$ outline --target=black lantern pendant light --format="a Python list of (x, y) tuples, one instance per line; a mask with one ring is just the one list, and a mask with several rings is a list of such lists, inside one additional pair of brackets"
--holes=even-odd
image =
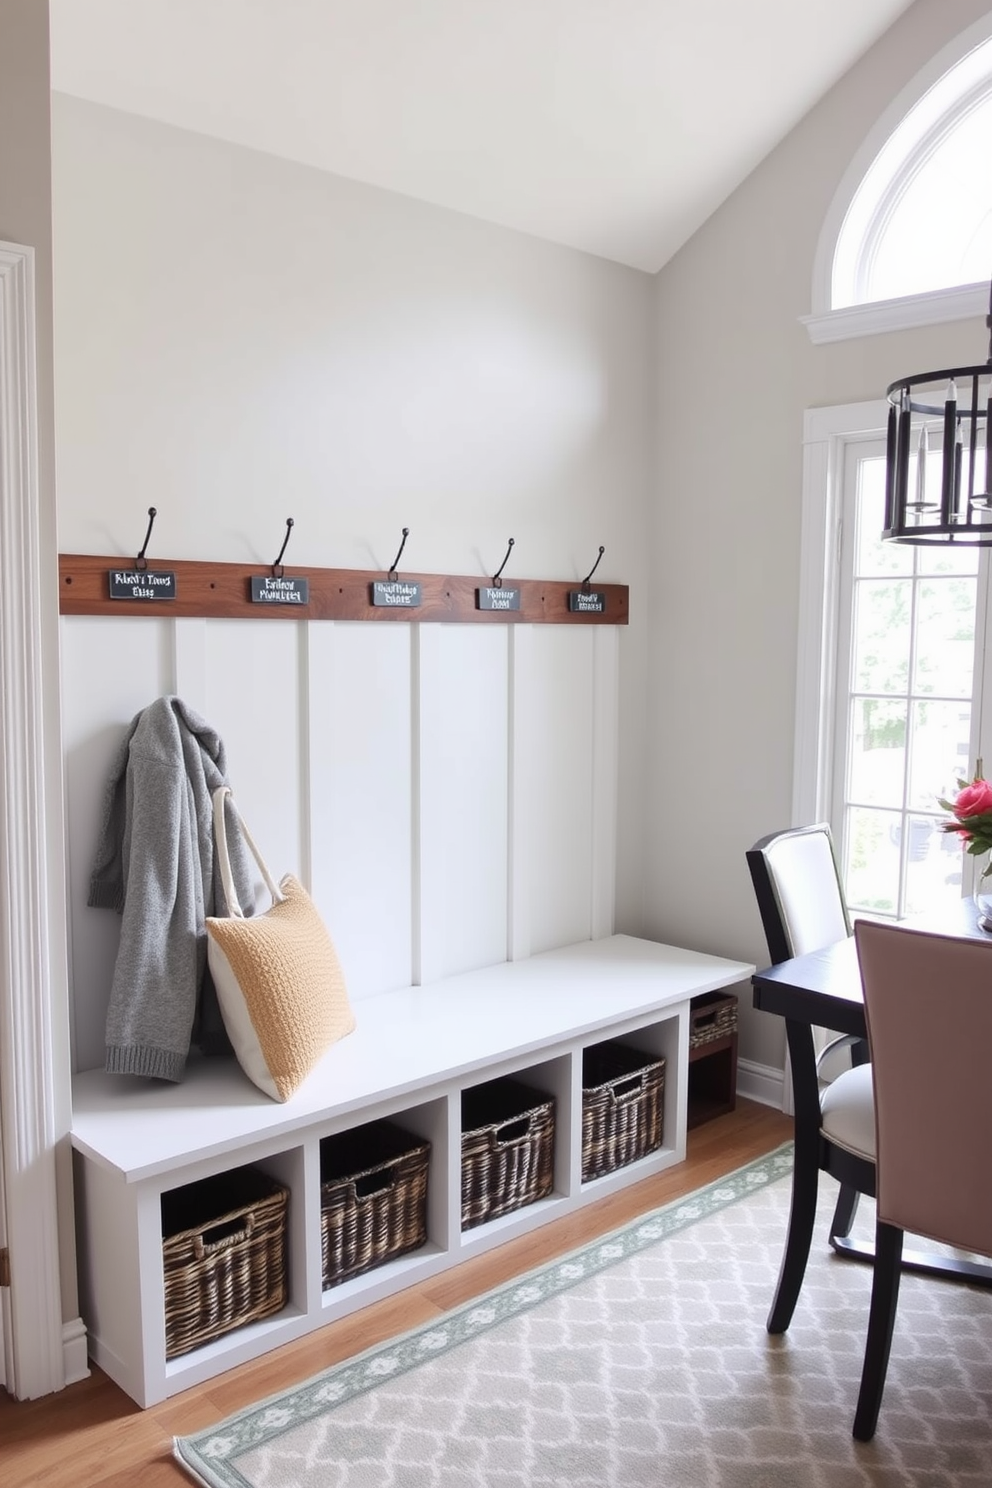
[[(986, 365), (934, 371), (901, 379), (887, 387), (888, 407), (884, 539), (905, 543), (992, 546), (992, 496), (987, 449), (992, 420), (992, 339)], [(927, 471), (927, 454), (938, 432), (942, 440), (939, 484), (936, 470)], [(992, 289), (986, 323), (992, 334)]]

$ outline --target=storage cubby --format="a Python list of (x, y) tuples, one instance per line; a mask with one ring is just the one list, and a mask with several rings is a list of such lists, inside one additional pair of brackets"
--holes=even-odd
[(504, 1076), (465, 1088), (461, 1094), (461, 1227), (464, 1232), (552, 1196), (554, 1184), (555, 1154), (555, 1097), (519, 1079)]
[(690, 1029), (687, 1124), (690, 1129), (734, 1110), (736, 1105), (738, 1038), (738, 1000), (736, 996), (713, 992), (693, 997), (690, 1008)]
[(620, 1040), (609, 1040), (584, 1048), (582, 1058), (582, 1181), (587, 1183), (652, 1154), (662, 1146), (664, 1126), (664, 1093), (666, 1061), (662, 1055), (650, 1055)]
[(163, 1263), (165, 1302), (166, 1359), (177, 1357), (248, 1324), (283, 1310), (288, 1300), (289, 1239), (288, 1216), (289, 1190), (253, 1165), (211, 1176), (163, 1193), (161, 1198)]
[(391, 1121), (379, 1120), (327, 1136), (320, 1143), (322, 1282), (325, 1289), (333, 1287), (427, 1244), (427, 1201), (431, 1143)]
[[(232, 1060), (193, 1060), (181, 1085), (169, 1086), (87, 1071), (75, 1079), (73, 1128), (82, 1304), (92, 1358), (141, 1405), (150, 1405), (517, 1235), (685, 1158), (691, 998), (748, 979), (754, 967), (624, 936), (613, 936), (359, 1002), (357, 1031), (334, 1047), (291, 1101), (279, 1105), (260, 1094)], [(286, 1188), (287, 1296), (279, 1310), (227, 1330), (177, 1356), (167, 1357), (162, 1198), (189, 1184), (217, 1179), (247, 1165)], [(463, 1103), (471, 1112), (482, 1088), (523, 1086), (554, 1114), (550, 1144), (551, 1184), (464, 1229), (462, 1221)], [(614, 1040), (647, 1065), (665, 1061), (661, 1144), (586, 1182), (582, 1181), (583, 1062), (587, 1048)], [(353, 1201), (375, 1203), (391, 1147), (376, 1146), (369, 1133), (386, 1128), (427, 1149), (425, 1238), (411, 1237), (402, 1218), (395, 1238), (389, 1227), (329, 1286), (325, 1275), (322, 1218), (326, 1183), (355, 1157), (356, 1178), (367, 1175)], [(513, 1121), (500, 1107), (481, 1123)], [(504, 1141), (528, 1141), (527, 1130), (504, 1132)]]

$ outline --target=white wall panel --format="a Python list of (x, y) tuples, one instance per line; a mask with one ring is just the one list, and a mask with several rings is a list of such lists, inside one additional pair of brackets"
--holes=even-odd
[(591, 937), (592, 929), (593, 856), (597, 834), (593, 829), (596, 800), (594, 772), (595, 702), (593, 629), (549, 626), (515, 627), (513, 673), (512, 954), (516, 958)]
[[(103, 1024), (120, 930), (117, 916), (85, 907), (89, 876), (110, 764), (130, 719), (158, 695), (175, 691), (219, 731), (238, 803), (274, 877), (293, 871), (308, 885), (336, 943), (354, 1000), (416, 981), (427, 981), (612, 931), (615, 872), (618, 644), (613, 628), (138, 619), (63, 620), (64, 724), (68, 808), (72, 974), (77, 1068), (103, 1064)], [(259, 874), (259, 909), (269, 905)]]
[(411, 626), (399, 623), (315, 623), (309, 626), (309, 785), (312, 856), (312, 894), (334, 938), (353, 999), (412, 982), (412, 847)]
[(472, 625), (421, 625), (419, 630), (419, 904), (420, 908), (419, 979), (424, 982), (506, 960), (508, 952), (507, 897), (508, 763), (508, 627)]
[(619, 769), (619, 685), (620, 631), (614, 627), (600, 627), (591, 632), (593, 655), (593, 758), (591, 923), (590, 933), (594, 939), (612, 935), (616, 929)]
[[(206, 694), (201, 712), (224, 740), (228, 772), (238, 806), (276, 882), (288, 871), (308, 885), (310, 870), (306, 845), (303, 760), (306, 738), (301, 681), (304, 628), (295, 622), (260, 620), (211, 620), (206, 628)], [(259, 874), (257, 878), (258, 910), (267, 909), (271, 900)]]
[(205, 618), (187, 618), (176, 618), (171, 627), (172, 654), (173, 658), (172, 673), (175, 679), (175, 691), (186, 703), (203, 717), (207, 717), (209, 711), (207, 687), (207, 629), (210, 622)]
[(74, 1068), (84, 1069), (103, 1065), (106, 1013), (120, 933), (120, 917), (111, 910), (89, 908), (86, 902), (112, 764), (131, 720), (156, 697), (174, 691), (172, 624), (165, 619), (79, 617), (61, 621), (62, 720), (65, 773), (70, 970)]

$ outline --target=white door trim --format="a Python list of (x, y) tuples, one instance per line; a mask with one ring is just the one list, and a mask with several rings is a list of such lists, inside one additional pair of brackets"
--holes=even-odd
[(53, 1002), (43, 694), (42, 564), (36, 379), (34, 254), (31, 248), (0, 243), (0, 695), (4, 700), (0, 715), (0, 1112), (6, 1209), (5, 1224), (13, 1286), (2, 1294), (8, 1392), (22, 1400), (59, 1390), (65, 1384), (56, 1179), (56, 1145), (60, 1138), (59, 1113), (64, 1101), (57, 1083), (64, 1075), (53, 1032)]
[(823, 820), (829, 817), (836, 659), (835, 653), (841, 536), (840, 531), (844, 453), (848, 443), (884, 435), (886, 403), (882, 400), (807, 410), (804, 420), (804, 464), (803, 481), (793, 791), (793, 825)]

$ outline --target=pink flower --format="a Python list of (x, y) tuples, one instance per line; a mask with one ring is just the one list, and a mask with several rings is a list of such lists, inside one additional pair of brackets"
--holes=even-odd
[(961, 790), (955, 799), (953, 807), (954, 813), (960, 820), (992, 812), (992, 783), (978, 778)]
[[(939, 823), (941, 830), (958, 836), (966, 853), (983, 859), (992, 852), (992, 784), (983, 778), (981, 758), (976, 763), (975, 773), (970, 783), (958, 778), (958, 793), (953, 801), (940, 797), (938, 803), (952, 819)], [(990, 865), (981, 871), (982, 880), (992, 874), (992, 858)]]

